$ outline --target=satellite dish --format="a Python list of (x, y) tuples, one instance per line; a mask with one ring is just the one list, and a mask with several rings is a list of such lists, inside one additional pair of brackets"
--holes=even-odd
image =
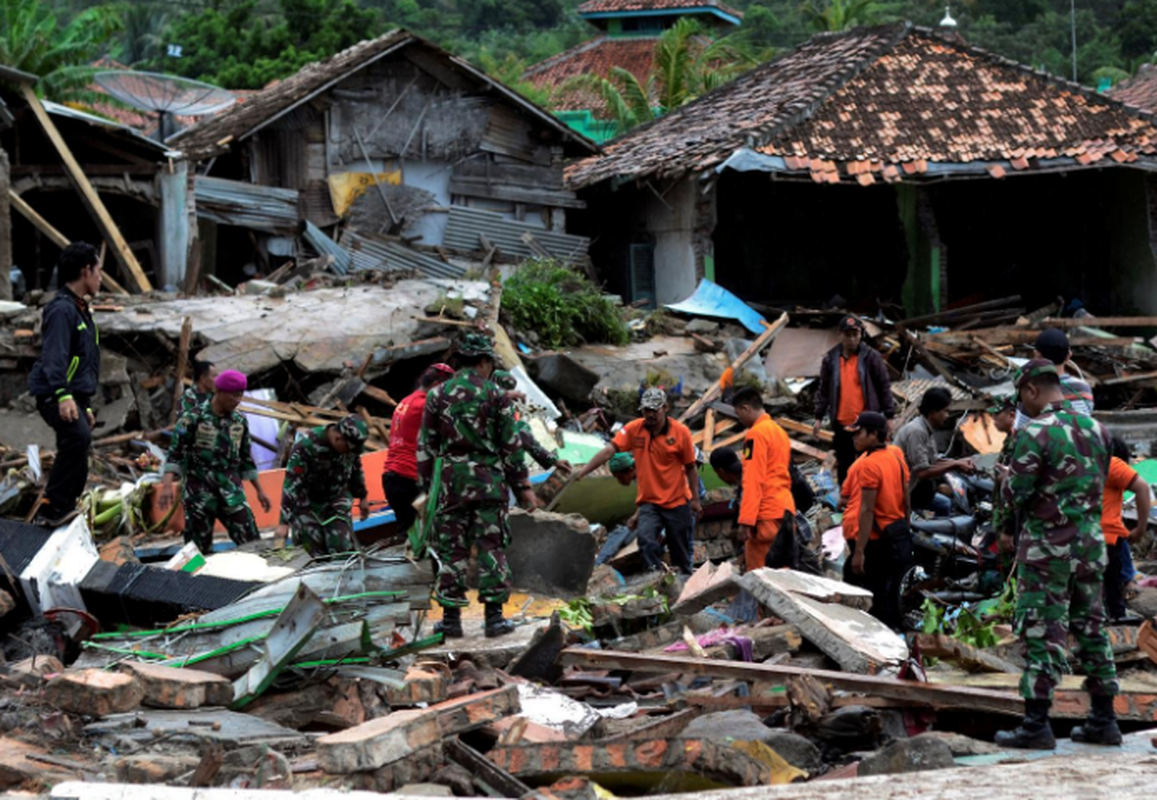
[(227, 90), (202, 82), (182, 77), (142, 71), (126, 70), (114, 70), (95, 73), (94, 80), (113, 97), (138, 110), (156, 112), (159, 116), (157, 139), (162, 142), (176, 132), (174, 119), (175, 115), (200, 116), (214, 113), (229, 107), (237, 101), (234, 95)]

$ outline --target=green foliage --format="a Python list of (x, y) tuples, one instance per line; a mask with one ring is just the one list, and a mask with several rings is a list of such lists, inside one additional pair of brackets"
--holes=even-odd
[(526, 262), (505, 282), (501, 307), (516, 328), (522, 331), (534, 331), (543, 347), (554, 349), (589, 342), (605, 342), (622, 345), (629, 341), (628, 331), (615, 305), (601, 294), (600, 290), (585, 277), (555, 261), (547, 259), (537, 259)]
[(64, 21), (50, 5), (40, 0), (0, 0), (0, 64), (36, 75), (41, 79), (36, 88), (40, 95), (55, 101), (88, 104), (105, 97), (89, 90), (94, 70), (91, 65), (102, 53), (106, 44), (122, 25), (118, 9), (112, 6), (94, 6), (81, 11)]
[(571, 601), (564, 607), (558, 610), (560, 619), (572, 627), (580, 629), (589, 633), (593, 626), (593, 617), (591, 609), (591, 601), (585, 597), (580, 597)]
[(1000, 597), (972, 606), (965, 604), (955, 609), (947, 607), (931, 598), (926, 598), (922, 606), (924, 615), (920, 631), (927, 634), (941, 633), (949, 635), (964, 643), (980, 649), (995, 646), (999, 641), (994, 628), (1000, 623), (1010, 620), (1015, 609), (1016, 579), (1011, 577)]
[(810, 24), (815, 30), (832, 32), (848, 30), (855, 27), (874, 24), (879, 20), (880, 5), (873, 0), (828, 0), (824, 3), (809, 0), (800, 8)]

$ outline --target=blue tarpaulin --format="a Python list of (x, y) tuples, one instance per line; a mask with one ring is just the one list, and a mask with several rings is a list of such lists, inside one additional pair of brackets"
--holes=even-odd
[(761, 315), (728, 290), (707, 279), (702, 279), (693, 294), (682, 302), (664, 306), (669, 310), (690, 315), (736, 320), (754, 334), (761, 334), (768, 325)]

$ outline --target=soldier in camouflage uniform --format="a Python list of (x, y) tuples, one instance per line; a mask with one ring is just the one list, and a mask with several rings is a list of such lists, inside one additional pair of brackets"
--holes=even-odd
[(280, 524), (274, 537), (281, 542), (292, 527), (295, 542), (301, 544), (312, 556), (346, 553), (358, 550), (353, 533), (352, 499), (359, 498), (361, 520), (368, 517), (367, 491), (360, 456), (368, 434), (366, 422), (350, 414), (336, 423), (311, 429), (300, 436), (291, 448), (282, 495)]
[(499, 370), (493, 374), (493, 380), (506, 394), (506, 398), (515, 414), (517, 432), (524, 451), (536, 462), (545, 469), (559, 468), (561, 472), (569, 472), (573, 468), (569, 463), (540, 445), (534, 436), (528, 423), (522, 419), (518, 406), (525, 400), (524, 396), (516, 391), (517, 385), (513, 375), (509, 371)]
[(205, 555), (212, 551), (214, 521), (221, 520), (234, 543), (240, 544), (258, 539), (257, 528), (242, 486), (243, 479), (252, 482), (263, 509), (268, 512), (271, 507), (270, 500), (258, 482), (258, 472), (251, 454), (251, 441), (246, 420), (237, 410), (247, 385), (246, 377), (240, 372), (227, 370), (216, 377), (213, 399), (179, 418), (174, 430), (165, 468), (160, 500), (161, 508), (167, 508), (173, 503), (173, 477), (183, 478), (183, 501), (185, 520), (184, 538), (186, 542), (194, 541)]
[(1018, 595), (1014, 623), (1024, 645), (1026, 666), (1019, 686), (1026, 705), (1025, 719), (1016, 730), (998, 732), (996, 741), (999, 746), (1038, 749), (1054, 749), (1055, 739), (1048, 719), (1054, 689), (1068, 665), (1065, 647), (1070, 629), (1073, 633), (1093, 710), (1087, 723), (1073, 730), (1072, 740), (1103, 744), (1121, 744), (1112, 701), (1118, 690), (1115, 665), (1104, 627), (1105, 617), (1101, 595), (1102, 575), (1107, 559), (1100, 528), (1103, 488), (1111, 453), (1110, 437), (1100, 424), (1065, 407), (1057, 368), (1048, 360), (1034, 359), (1025, 365), (1015, 380), (1022, 406), (1032, 420), (1017, 433), (1008, 476), (1001, 491), (1012, 509), (1021, 513), (1022, 528), (1018, 543)]
[(211, 398), (214, 391), (214, 382), (217, 375), (217, 370), (213, 362), (194, 360), (193, 365), (193, 384), (185, 390), (180, 399), (179, 406), (179, 415), (191, 412)]
[(461, 367), (454, 377), (433, 389), (427, 397), (417, 455), (419, 477), (429, 487), (436, 460), (442, 458), (441, 485), (430, 544), (438, 569), (435, 597), (444, 610), (443, 620), (435, 628), (448, 637), (462, 637), (461, 608), (466, 605), (466, 572), (472, 547), (478, 547), (479, 596), (485, 605), (485, 632), (488, 637), (502, 636), (514, 629), (503, 617), (502, 607), (510, 592), (510, 573), (505, 554), (510, 538), (507, 522), (508, 487), (531, 509), (536, 501), (529, 484), (515, 418), (502, 390), (491, 380), (496, 359), (489, 340), (480, 334), (467, 334), (456, 356)]

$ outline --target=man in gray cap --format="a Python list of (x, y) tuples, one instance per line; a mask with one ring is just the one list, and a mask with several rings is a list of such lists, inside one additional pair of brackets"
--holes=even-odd
[(581, 479), (606, 463), (618, 452), (630, 452), (634, 457), (637, 474), (638, 540), (647, 568), (659, 568), (665, 543), (660, 539), (661, 532), (666, 531), (665, 541), (673, 565), (685, 575), (692, 572), (694, 526), (701, 512), (695, 449), (690, 430), (683, 424), (669, 417), (667, 397), (662, 389), (650, 388), (642, 394), (640, 405), (643, 417), (627, 423), (608, 444), (577, 473), (576, 479)]

